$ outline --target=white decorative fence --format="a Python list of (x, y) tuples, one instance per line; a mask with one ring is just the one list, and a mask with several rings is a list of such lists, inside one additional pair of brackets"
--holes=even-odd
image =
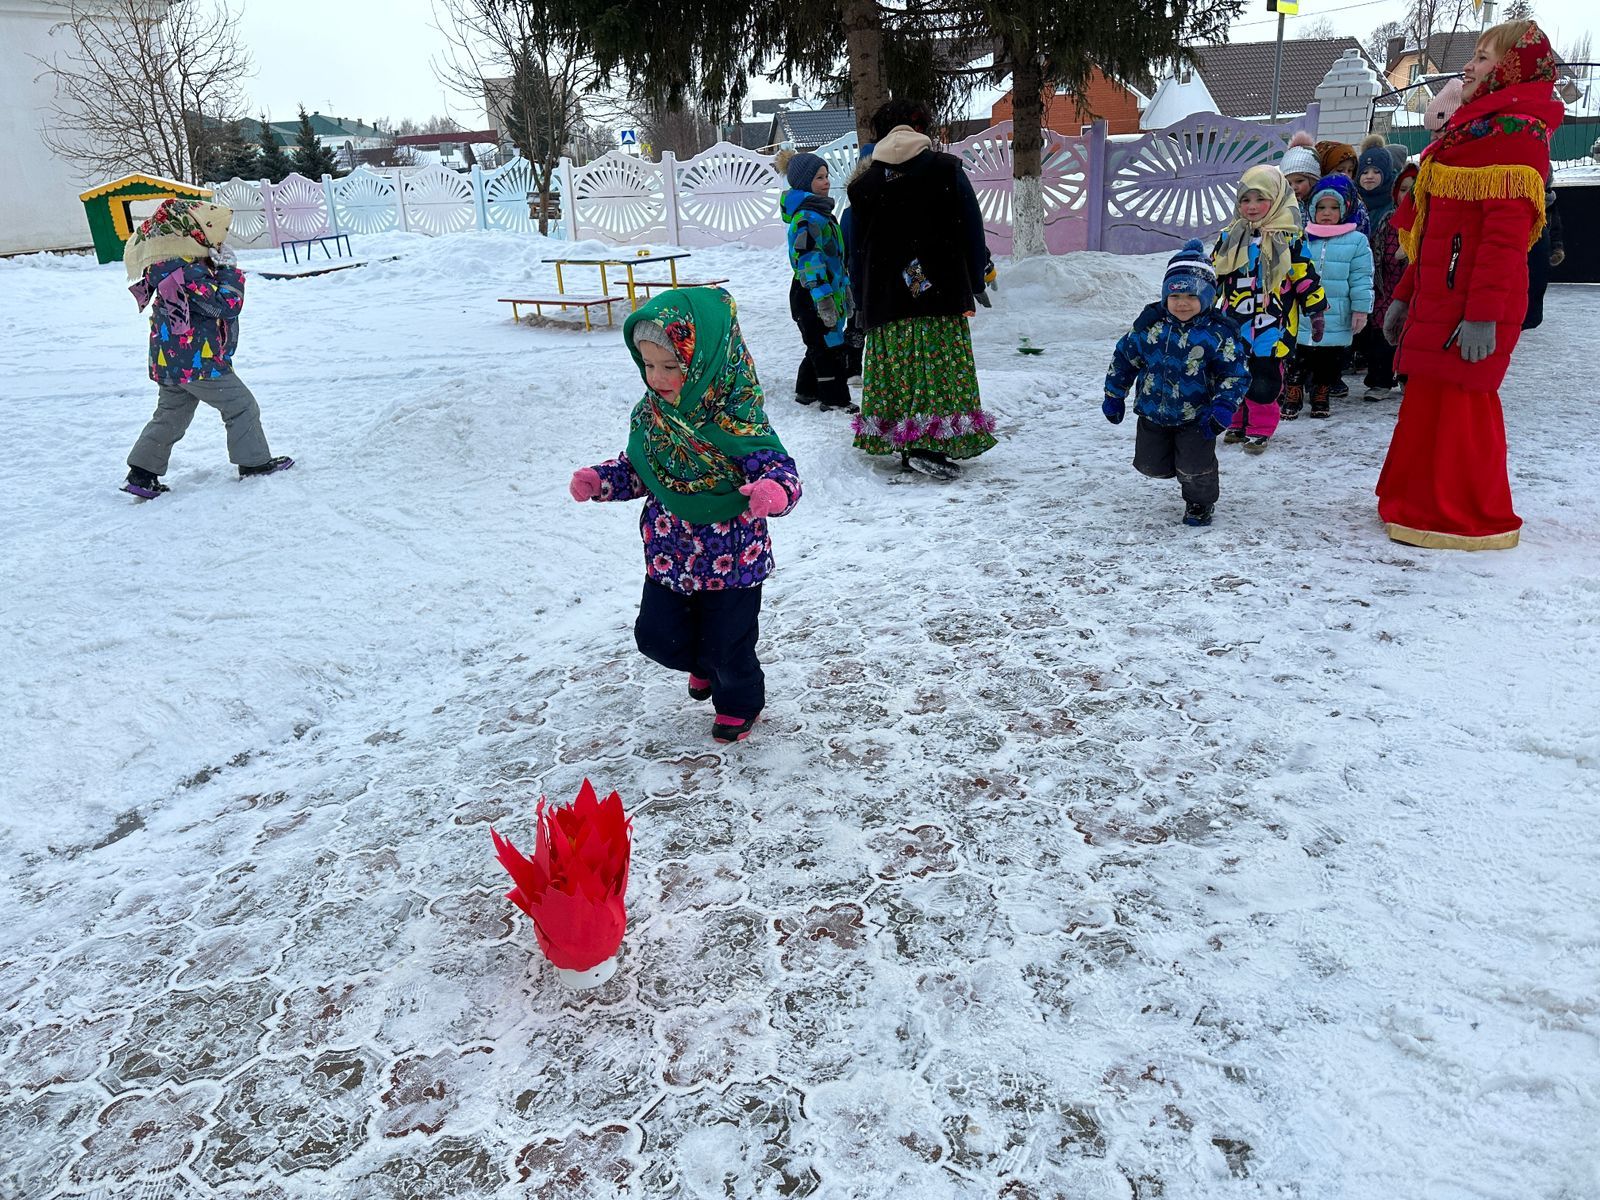
[[(1205, 114), (1147, 134), (1114, 139), (1099, 121), (1077, 137), (1045, 130), (1042, 164), (1046, 248), (1055, 254), (1093, 248), (1129, 254), (1156, 251), (1215, 230), (1231, 210), (1236, 179), (1247, 165), (1277, 160), (1296, 129), (1316, 130), (1318, 111), (1315, 104), (1305, 117), (1271, 127)], [(551, 232), (566, 239), (704, 247), (733, 243), (778, 247), (785, 237), (778, 201), (785, 187), (769, 156), (721, 142), (686, 161), (666, 153), (658, 163), (613, 151), (581, 167), (562, 159), (557, 182), (562, 216)], [(439, 235), (476, 229), (533, 232), (538, 224), (528, 216), (534, 172), (520, 157), (495, 170), (459, 174), (438, 165), (383, 174), (364, 167), (341, 179), (308, 180), (294, 173), (278, 184), (233, 180), (211, 185), (219, 201), (234, 207), (233, 238), (244, 247), (275, 246), (292, 239), (331, 234), (375, 234), (399, 230)], [(980, 205), (990, 248), (1002, 256), (1012, 250), (1012, 123), (1004, 122), (947, 148), (963, 160)], [(829, 164), (841, 210), (859, 153), (853, 132), (817, 151)]]

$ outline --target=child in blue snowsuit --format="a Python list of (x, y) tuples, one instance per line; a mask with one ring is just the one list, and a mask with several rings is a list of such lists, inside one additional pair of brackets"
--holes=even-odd
[(1234, 320), (1214, 307), (1218, 282), (1203, 243), (1192, 239), (1170, 260), (1163, 282), (1163, 302), (1148, 305), (1117, 344), (1105, 381), (1104, 416), (1115, 425), (1124, 420), (1126, 396), (1134, 386), (1137, 421), (1134, 467), (1152, 478), (1178, 478), (1186, 507), (1183, 523), (1194, 526), (1209, 525), (1220, 488), (1215, 439), (1231, 424), (1235, 411), (1250, 389), (1249, 347)]
[(1330, 416), (1330, 397), (1339, 378), (1343, 359), (1355, 337), (1363, 332), (1374, 304), (1374, 259), (1367, 235), (1354, 218), (1359, 204), (1355, 184), (1342, 174), (1326, 176), (1315, 185), (1311, 199), (1312, 221), (1306, 226), (1305, 252), (1318, 273), (1328, 304), (1324, 327), (1300, 348), (1311, 388), (1310, 415), (1316, 419)]
[(795, 399), (802, 404), (818, 403), (823, 410), (857, 411), (849, 394), (846, 331), (849, 314), (849, 283), (843, 235), (834, 217), (827, 163), (814, 153), (797, 153), (783, 167), (789, 187), (779, 201), (787, 227), (787, 246), (794, 275), (790, 291), (790, 309), (806, 348), (795, 384)]

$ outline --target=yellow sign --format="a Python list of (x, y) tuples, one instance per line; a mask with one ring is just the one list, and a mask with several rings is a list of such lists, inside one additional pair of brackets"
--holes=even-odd
[(1288, 15), (1298, 15), (1299, 9), (1299, 0), (1267, 0), (1267, 11)]

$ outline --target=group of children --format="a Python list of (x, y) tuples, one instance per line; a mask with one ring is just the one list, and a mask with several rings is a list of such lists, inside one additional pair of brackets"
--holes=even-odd
[(1367, 139), (1360, 148), (1330, 141), (1313, 146), (1309, 135), (1296, 134), (1279, 165), (1252, 166), (1239, 181), (1234, 214), (1207, 257), (1201, 242), (1192, 240), (1168, 263), (1161, 304), (1147, 307), (1116, 346), (1105, 384), (1102, 411), (1113, 424), (1123, 420), (1127, 395), (1133, 390), (1138, 421), (1134, 465), (1143, 475), (1180, 480), (1186, 525), (1209, 525), (1219, 489), (1215, 437), (1255, 455), (1265, 452), (1281, 421), (1298, 419), (1308, 402), (1311, 418), (1328, 419), (1333, 399), (1347, 391), (1340, 380), (1353, 349), (1365, 356), (1367, 401), (1387, 400), (1395, 391), (1394, 350), (1382, 334), (1383, 317), (1404, 267), (1393, 216), (1416, 171), (1404, 162), (1404, 148), (1387, 146), (1380, 135)]

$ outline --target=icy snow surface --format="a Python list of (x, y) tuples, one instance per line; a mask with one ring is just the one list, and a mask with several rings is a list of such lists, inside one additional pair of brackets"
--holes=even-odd
[[(1097, 406), (1111, 342), (1155, 291), (1162, 260), (1083, 255), (1004, 268), (998, 304), (974, 321), (983, 392), (1002, 439), (958, 484), (906, 483), (851, 449), (845, 419), (790, 403), (797, 352), (781, 252), (699, 251), (685, 275), (731, 275), (776, 424), (804, 472), (805, 500), (775, 527), (780, 564), (762, 614), (771, 706), (750, 742), (716, 749), (707, 711), (631, 646), (641, 567), (634, 506), (572, 505), (568, 472), (620, 450), (639, 381), (618, 335), (514, 326), (494, 298), (551, 286), (539, 238), (360, 238), (360, 253), (399, 259), (313, 279), (251, 283), (237, 367), (259, 397), (273, 449), (301, 460), (286, 476), (237, 481), (209, 409), (175, 451), (170, 495), (142, 505), (115, 490), (154, 393), (121, 268), (69, 257), (0, 261), (0, 413), (7, 428), (0, 865), (0, 1195), (8, 1198), (893, 1197), (1591, 1200), (1600, 1194), (1600, 887), (1596, 884), (1600, 543), (1594, 358), (1600, 312), (1589, 291), (1552, 289), (1545, 328), (1525, 336), (1504, 395), (1524, 544), (1510, 554), (1428, 554), (1384, 540), (1371, 496), (1396, 406), (1345, 402), (1328, 422), (1293, 422), (1259, 460), (1223, 449), (1224, 496), (1213, 529), (1182, 528), (1177, 488), (1131, 471), (1132, 425), (1107, 426)], [(630, 928), (619, 973), (596, 993), (568, 994), (551, 977), (491, 855), (489, 825), (529, 843), (534, 800), (571, 797), (584, 777), (621, 792), (637, 820)]]

